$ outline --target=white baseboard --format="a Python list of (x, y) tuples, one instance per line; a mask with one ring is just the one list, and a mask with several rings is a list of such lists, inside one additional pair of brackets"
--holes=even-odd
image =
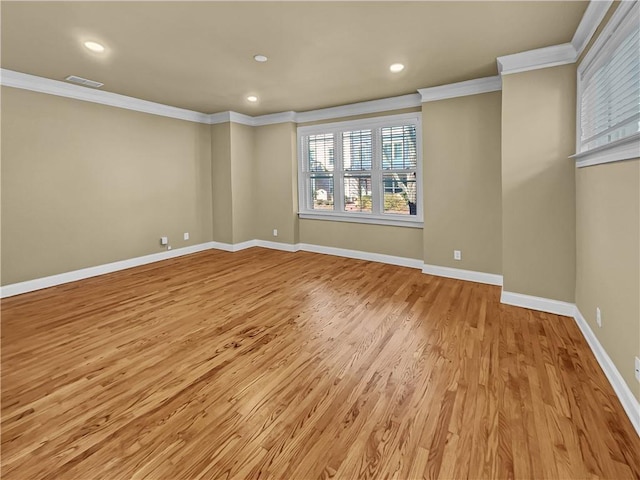
[(331, 247), (309, 244), (301, 243), (294, 246), (300, 250), (315, 253), (325, 254), (356, 259), (376, 262), (419, 269), (422, 268), (422, 260), (396, 256), (346, 249)]
[(240, 251), (245, 249), (250, 248), (257, 246), (257, 241), (255, 240), (249, 240), (244, 242), (233, 244), (231, 246), (231, 250), (228, 251), (235, 252)]
[(212, 241), (214, 242), (209, 242), (210, 248), (231, 252), (235, 251), (234, 248), (234, 244), (222, 243), (223, 242)]
[(503, 276), (501, 275), (480, 272), (461, 269), (425, 264), (422, 265), (422, 273), (438, 276), (487, 284), (502, 286), (503, 282)]
[(511, 292), (503, 291), (501, 295), (501, 303), (574, 318), (595, 357), (605, 374), (637, 433), (640, 437), (640, 404), (605, 350), (600, 343), (576, 305), (571, 303)]
[(110, 263), (63, 273), (13, 284), (0, 287), (0, 298), (5, 298), (66, 283), (72, 282), (113, 272), (147, 264), (181, 256), (206, 250), (213, 248), (220, 248), (220, 244), (216, 242), (208, 242), (187, 247), (165, 251), (157, 253)]
[(255, 240), (256, 244), (255, 246), (271, 249), (289, 252), (295, 252), (300, 251), (299, 244), (290, 244), (278, 242), (269, 241), (261, 240)]
[(586, 320), (576, 306), (574, 312), (574, 317), (576, 322), (592, 351), (614, 390), (637, 433), (640, 437), (640, 404), (634, 395), (609, 356), (593, 332)]
[(516, 293), (503, 290), (501, 294), (501, 303), (530, 309), (564, 316), (573, 317), (575, 310), (575, 304), (556, 300)]
[(101, 275), (197, 252), (210, 249), (216, 249), (231, 252), (235, 252), (253, 247), (260, 247), (291, 252), (302, 250), (339, 256), (372, 261), (416, 268), (421, 268), (422, 264), (420, 260), (366, 252), (307, 244), (290, 244), (260, 240), (251, 240), (234, 244), (213, 241), (187, 247), (165, 251), (148, 255), (63, 273), (0, 287), (0, 298), (4, 298)]

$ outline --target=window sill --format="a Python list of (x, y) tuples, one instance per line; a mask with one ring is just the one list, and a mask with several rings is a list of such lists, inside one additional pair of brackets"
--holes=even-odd
[(640, 132), (631, 136), (591, 150), (575, 154), (569, 157), (576, 160), (576, 167), (579, 168), (602, 164), (640, 158)]
[(352, 214), (330, 213), (300, 212), (298, 214), (299, 218), (304, 219), (320, 220), (370, 224), (416, 228), (423, 228), (423, 221), (416, 219), (390, 218), (388, 217), (356, 215)]

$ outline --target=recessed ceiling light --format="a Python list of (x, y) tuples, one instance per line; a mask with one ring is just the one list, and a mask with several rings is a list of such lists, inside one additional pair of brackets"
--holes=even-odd
[(403, 64), (397, 63), (390, 65), (389, 69), (391, 72), (396, 73), (401, 72), (405, 68)]
[(105, 47), (102, 45), (96, 42), (90, 41), (85, 41), (84, 44), (85, 47), (90, 50), (97, 53), (101, 53), (105, 51)]
[(260, 62), (265, 62), (269, 59), (264, 55), (258, 54), (253, 57), (255, 61)]
[(247, 97), (247, 100), (250, 102), (256, 102), (258, 101), (258, 97), (253, 95), (251, 95)]

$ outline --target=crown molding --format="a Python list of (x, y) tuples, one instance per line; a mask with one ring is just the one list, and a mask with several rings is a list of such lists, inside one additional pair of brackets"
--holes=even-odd
[(262, 126), (289, 122), (302, 123), (339, 118), (358, 115), (384, 112), (406, 108), (419, 107), (421, 103), (419, 94), (411, 94), (401, 96), (382, 99), (302, 112), (289, 111), (257, 116), (253, 117), (234, 112), (222, 112), (208, 115), (208, 123), (213, 124), (230, 122), (239, 123), (251, 126)]
[(423, 103), (432, 101), (478, 94), (496, 91), (500, 91), (502, 87), (500, 76), (492, 76), (461, 82), (433, 87), (423, 88), (418, 90)]
[(572, 39), (571, 43), (576, 52), (576, 57), (579, 57), (582, 53), (591, 39), (607, 12), (614, 0), (591, 0)]
[(106, 105), (146, 113), (200, 123), (209, 123), (209, 116), (203, 113), (175, 107), (139, 99), (110, 92), (93, 89), (60, 81), (45, 78), (5, 69), (0, 69), (0, 84), (4, 86), (22, 89)]
[(498, 68), (501, 75), (517, 73), (533, 70), (573, 63), (575, 63), (577, 56), (576, 48), (570, 43), (561, 44), (504, 56), (497, 58)]
[(296, 113), (295, 118), (297, 123), (302, 123), (339, 118), (358, 115), (383, 112), (407, 108), (418, 107), (421, 105), (420, 94), (412, 94), (350, 104), (334, 107)]
[(208, 115), (208, 119), (207, 123), (212, 124), (217, 124), (226, 123), (231, 121), (231, 113), (233, 112), (227, 111)]
[(284, 112), (269, 114), (253, 117), (254, 126), (261, 126), (282, 123), (286, 123), (291, 122), (296, 123), (298, 114), (292, 110)]
[(255, 118), (247, 115), (232, 111), (224, 113), (228, 113), (230, 122), (236, 123), (249, 126), (254, 126)]

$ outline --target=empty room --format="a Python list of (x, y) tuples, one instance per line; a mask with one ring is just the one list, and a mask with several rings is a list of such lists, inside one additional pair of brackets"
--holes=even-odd
[(1, 479), (6, 480), (219, 479), (640, 479), (640, 3), (636, 1), (365, 1), (335, 2), (1, 1), (1, 31), (1, 246)]

